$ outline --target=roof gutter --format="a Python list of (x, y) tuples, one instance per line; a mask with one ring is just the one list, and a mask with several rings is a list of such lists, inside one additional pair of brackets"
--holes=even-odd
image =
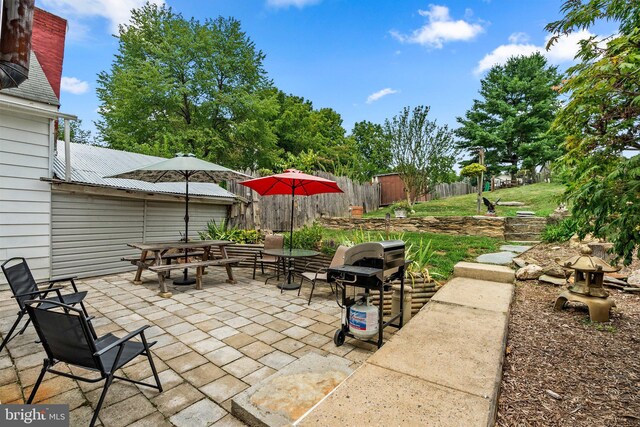
[[(139, 198), (157, 200), (165, 200), (169, 201), (184, 198), (184, 194), (142, 191), (119, 187), (106, 186), (81, 182), (69, 182), (60, 179), (41, 177), (41, 181), (52, 183), (52, 188), (62, 191), (66, 191), (89, 194), (99, 194), (112, 193), (111, 196), (118, 196), (132, 198)], [(197, 196), (190, 195), (190, 199), (205, 201), (216, 201), (231, 205), (237, 200), (247, 203), (246, 199), (239, 196), (233, 197)]]

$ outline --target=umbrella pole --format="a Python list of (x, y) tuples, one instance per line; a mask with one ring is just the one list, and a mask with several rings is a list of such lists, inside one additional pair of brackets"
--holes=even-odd
[[(186, 197), (185, 214), (184, 221), (185, 219), (185, 243), (188, 243), (188, 235), (189, 213), (189, 173), (187, 172), (185, 173), (186, 183), (186, 188), (185, 193)], [(183, 280), (174, 280), (174, 285), (189, 285), (195, 283), (195, 279), (188, 279), (188, 270), (186, 267), (183, 272)], [(188, 250), (185, 246), (184, 252), (185, 258), (185, 264), (188, 263)]]
[(293, 238), (294, 218), (294, 210), (295, 190), (295, 186), (292, 186), (292, 195), (291, 208), (290, 229), (290, 250), (294, 249), (293, 248)]

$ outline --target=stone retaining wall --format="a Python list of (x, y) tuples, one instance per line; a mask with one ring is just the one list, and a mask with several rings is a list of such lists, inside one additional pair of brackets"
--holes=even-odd
[[(504, 238), (505, 218), (501, 217), (471, 216), (452, 216), (450, 217), (416, 217), (400, 219), (396, 218), (390, 219), (390, 231), (397, 232), (426, 232), (456, 235), (474, 235), (498, 238)], [(320, 225), (330, 229), (352, 229), (368, 231), (386, 231), (386, 220), (382, 218), (320, 218)]]
[[(426, 232), (443, 234), (483, 236), (511, 240), (539, 240), (540, 234), (546, 224), (547, 219), (542, 217), (522, 218), (514, 218), (479, 216), (458, 216), (436, 217), (429, 217), (391, 218), (389, 222), (390, 232)], [(330, 229), (375, 231), (382, 232), (386, 231), (386, 220), (382, 218), (319, 218), (320, 225)]]

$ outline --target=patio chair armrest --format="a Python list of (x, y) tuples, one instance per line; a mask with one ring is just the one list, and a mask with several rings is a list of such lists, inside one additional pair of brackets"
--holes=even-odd
[(74, 280), (78, 278), (78, 276), (76, 275), (70, 275), (66, 276), (62, 276), (49, 279), (48, 282), (53, 284), (54, 283), (65, 282), (67, 281), (71, 283), (72, 287), (77, 294), (78, 291)]
[(130, 340), (137, 335), (143, 335), (144, 331), (151, 326), (145, 325), (128, 334), (98, 351), (93, 354), (96, 356), (100, 356), (107, 352), (115, 347), (120, 346)]
[(75, 279), (79, 278), (78, 277), (77, 275), (69, 275), (67, 276), (61, 276), (52, 278), (45, 282), (55, 283), (63, 281), (69, 281)]
[(28, 292), (26, 292), (19, 294), (13, 295), (12, 298), (18, 298), (27, 296), (31, 296), (40, 295), (42, 298), (43, 294), (45, 297), (47, 293), (54, 291), (59, 294), (59, 291), (65, 288), (58, 286), (56, 287), (51, 287), (47, 289)]
[(318, 276), (318, 275), (322, 274), (327, 273), (328, 269), (324, 267), (320, 268), (315, 272), (315, 278), (313, 279), (317, 280)]

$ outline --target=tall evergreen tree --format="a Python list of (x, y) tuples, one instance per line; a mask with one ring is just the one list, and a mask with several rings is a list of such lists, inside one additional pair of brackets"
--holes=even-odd
[(473, 150), (477, 147), (483, 147), (485, 151), (485, 163), (491, 172), (507, 171), (514, 177), (516, 172), (521, 168), (533, 169), (555, 159), (562, 154), (558, 147), (561, 141), (558, 132), (548, 132), (560, 105), (556, 88), (561, 78), (556, 68), (548, 66), (545, 58), (539, 52), (529, 56), (511, 57), (505, 65), (497, 65), (491, 68), (485, 78), (481, 80), (480, 100), (474, 100), (473, 106), (464, 116), (457, 119), (461, 126), (457, 131), (459, 149)]

